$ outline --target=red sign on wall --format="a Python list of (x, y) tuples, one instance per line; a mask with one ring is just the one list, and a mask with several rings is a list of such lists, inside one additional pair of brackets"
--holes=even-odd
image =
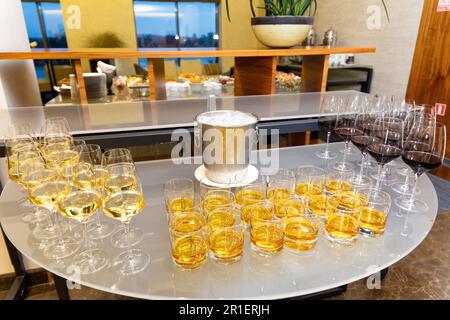
[(436, 103), (435, 106), (435, 111), (436, 115), (441, 116), (445, 116), (446, 108), (446, 104), (438, 103)]
[(450, 11), (450, 0), (440, 0), (438, 4), (437, 12), (441, 12)]

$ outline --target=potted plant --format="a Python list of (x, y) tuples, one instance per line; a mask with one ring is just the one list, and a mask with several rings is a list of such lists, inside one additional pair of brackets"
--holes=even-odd
[[(317, 0), (264, 0), (264, 7), (257, 7), (265, 10), (265, 16), (257, 17), (256, 14), (253, 0), (249, 0), (252, 14), (251, 24), (256, 37), (260, 42), (269, 47), (274, 48), (286, 48), (295, 46), (304, 41), (314, 21), (314, 16), (317, 9)], [(227, 19), (231, 22), (228, 0), (226, 0)], [(384, 7), (387, 15), (387, 9), (384, 0), (381, 0)]]

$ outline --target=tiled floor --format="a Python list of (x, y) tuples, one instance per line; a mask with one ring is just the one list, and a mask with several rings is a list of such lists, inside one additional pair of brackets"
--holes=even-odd
[[(335, 300), (358, 299), (450, 299), (450, 214), (443, 214), (438, 216), (435, 225), (430, 234), (421, 245), (408, 256), (390, 268), (387, 278), (381, 283), (381, 289), (367, 290), (366, 280), (358, 281), (349, 285), (346, 293), (330, 298)], [(120, 300), (129, 298), (102, 292), (87, 287), (80, 290), (71, 290), (71, 299), (87, 299), (92, 300), (97, 299)], [(56, 292), (52, 285), (41, 285), (31, 288), (28, 299), (32, 300), (45, 299), (57, 299)], [(0, 291), (0, 300), (4, 297), (5, 293)]]

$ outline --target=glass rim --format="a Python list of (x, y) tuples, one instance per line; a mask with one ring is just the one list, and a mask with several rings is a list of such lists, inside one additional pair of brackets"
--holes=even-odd
[(318, 166), (312, 165), (300, 165), (302, 166), (298, 166), (295, 170), (296, 173), (298, 174), (300, 170), (308, 168), (311, 168), (318, 169), (318, 171), (320, 171), (324, 173), (325, 176), (326, 170)]

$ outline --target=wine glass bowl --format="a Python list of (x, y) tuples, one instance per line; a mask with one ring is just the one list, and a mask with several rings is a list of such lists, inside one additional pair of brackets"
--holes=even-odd
[(404, 210), (412, 212), (422, 212), (428, 209), (427, 204), (423, 201), (416, 198), (416, 189), (420, 176), (426, 172), (436, 169), (443, 163), (445, 155), (446, 143), (446, 126), (438, 122), (432, 117), (421, 117), (413, 126), (407, 138), (404, 143), (404, 148), (402, 156), (403, 161), (411, 168), (415, 175), (415, 183), (410, 196), (407, 195), (396, 198), (395, 202), (397, 206)]

